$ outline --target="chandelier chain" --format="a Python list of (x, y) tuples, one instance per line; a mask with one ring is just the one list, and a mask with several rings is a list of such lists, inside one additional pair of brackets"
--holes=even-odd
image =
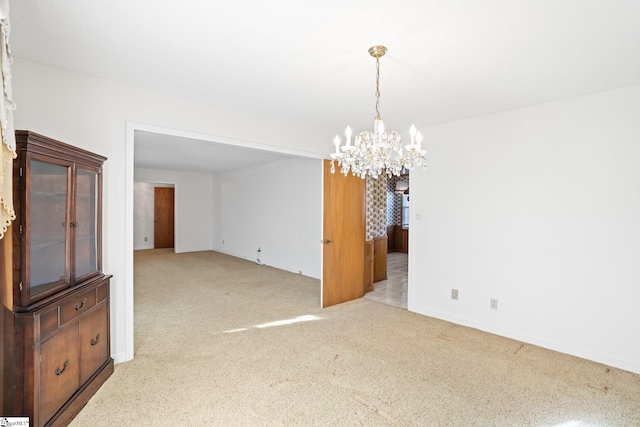
[(380, 118), (379, 103), (380, 94), (379, 87), (379, 80), (380, 72), (379, 57), (376, 57), (376, 90), (375, 94), (376, 98), (376, 118)]

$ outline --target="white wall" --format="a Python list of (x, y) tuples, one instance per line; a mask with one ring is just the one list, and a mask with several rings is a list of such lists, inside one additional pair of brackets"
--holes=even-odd
[[(640, 86), (422, 129), (431, 156), (428, 170), (411, 172), (412, 212), (420, 211), (423, 219), (411, 222), (409, 309), (603, 362), (640, 373), (640, 343), (634, 336), (640, 326), (637, 305), (640, 295), (640, 220), (640, 167)], [(133, 132), (127, 121), (190, 131), (234, 141), (239, 144), (320, 158), (328, 151), (325, 135), (290, 124), (89, 77), (15, 58), (13, 69), (13, 90), (18, 109), (15, 114), (16, 129), (29, 129), (108, 157), (104, 174), (104, 271), (114, 275), (111, 288), (112, 355), (119, 362), (133, 358)], [(221, 241), (222, 210), (213, 206), (213, 241)], [(500, 299), (498, 311), (488, 310), (489, 297)], [(451, 287), (460, 288), (460, 301), (449, 299)], [(222, 197), (222, 189), (214, 184), (212, 197)]]
[(154, 184), (146, 182), (134, 182), (134, 193), (133, 197), (134, 215), (134, 250), (149, 249), (154, 249)]
[[(257, 261), (257, 247), (261, 248), (260, 258), (263, 263), (270, 266), (320, 279), (321, 200), (322, 194), (321, 178), (322, 163), (319, 159), (294, 158), (247, 169), (216, 175), (157, 170), (139, 168), (135, 169), (135, 180), (134, 187), (134, 249), (153, 249), (153, 187), (170, 185), (176, 187), (176, 252), (215, 250), (252, 261)], [(163, 182), (176, 184), (158, 184)]]
[[(456, 322), (640, 373), (640, 341), (636, 337), (640, 326), (640, 85), (422, 129), (428, 147), (429, 169), (411, 172), (412, 220), (420, 211), (422, 219), (411, 221), (409, 310)], [(451, 288), (459, 289), (459, 301), (450, 300)], [(489, 309), (490, 298), (498, 298), (498, 311)]]
[[(157, 170), (142, 168), (136, 168), (134, 177), (135, 181), (144, 181), (152, 183), (172, 183), (175, 189), (175, 216), (174, 221), (175, 253), (211, 250), (212, 246), (213, 224), (212, 220), (213, 212), (213, 178), (211, 174)], [(153, 217), (149, 227), (153, 234)], [(156, 186), (165, 186), (160, 184), (151, 184), (152, 188)], [(152, 206), (150, 211), (153, 212), (153, 197), (150, 202)], [(153, 188), (150, 193), (153, 195)], [(135, 225), (139, 225), (136, 220)]]
[[(242, 112), (208, 105), (165, 94), (144, 90), (110, 81), (74, 73), (14, 57), (13, 70), (13, 95), (18, 107), (14, 116), (16, 129), (28, 129), (108, 157), (104, 167), (103, 248), (103, 270), (112, 275), (111, 288), (112, 353), (117, 363), (133, 358), (133, 135), (135, 129), (154, 130), (153, 126), (180, 129), (243, 146), (263, 149), (270, 147), (279, 152), (316, 157), (324, 155), (328, 145), (322, 134), (300, 126)], [(149, 124), (148, 129), (142, 129), (139, 124)], [(127, 122), (135, 122), (135, 127), (128, 126)]]
[[(162, 187), (175, 188), (175, 184), (166, 184), (151, 182), (134, 182), (133, 190), (134, 228), (133, 232), (134, 236), (134, 250), (153, 249), (155, 246), (154, 236), (155, 232), (155, 187)], [(174, 228), (174, 244), (177, 239)], [(174, 210), (174, 218), (175, 216), (175, 208)]]
[(256, 249), (261, 248), (260, 260), (270, 266), (316, 278), (321, 276), (321, 255), (322, 183), (322, 162), (317, 159), (296, 158), (267, 164), (257, 168), (245, 169), (217, 175), (221, 210), (220, 215), (220, 234), (214, 244), (215, 249), (235, 256), (256, 261), (258, 254)]

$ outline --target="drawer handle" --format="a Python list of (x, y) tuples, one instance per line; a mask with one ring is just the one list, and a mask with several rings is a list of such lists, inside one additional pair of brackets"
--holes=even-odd
[(77, 303), (76, 302), (74, 306), (76, 311), (82, 310), (84, 307), (86, 303), (86, 298), (83, 298), (81, 302), (81, 305), (77, 305), (79, 304)]
[(94, 346), (98, 344), (100, 340), (100, 334), (98, 333), (94, 341), (93, 337), (90, 341), (91, 346)]
[(58, 366), (55, 370), (55, 374), (58, 376), (64, 373), (64, 372), (68, 366), (69, 362), (69, 361), (67, 358), (64, 363), (64, 366), (62, 370), (61, 371), (59, 367)]

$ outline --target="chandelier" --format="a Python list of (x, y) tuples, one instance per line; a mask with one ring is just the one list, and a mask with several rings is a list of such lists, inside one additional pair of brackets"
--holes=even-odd
[(403, 148), (400, 135), (396, 131), (386, 130), (380, 115), (379, 102), (380, 95), (379, 86), (379, 77), (380, 73), (379, 58), (385, 54), (387, 50), (385, 46), (373, 46), (368, 51), (370, 55), (376, 59), (376, 114), (374, 121), (373, 131), (364, 131), (354, 136), (353, 145), (351, 140), (352, 132), (348, 125), (345, 132), (346, 139), (345, 144), (340, 146), (341, 141), (339, 136), (335, 137), (334, 142), (336, 150), (331, 156), (331, 172), (335, 173), (335, 161), (340, 166), (342, 174), (346, 175), (351, 171), (353, 175), (363, 178), (369, 176), (375, 179), (386, 172), (388, 176), (399, 176), (405, 169), (411, 170), (418, 166), (426, 167), (426, 151), (421, 146), (422, 137), (413, 124), (410, 129), (411, 142)]

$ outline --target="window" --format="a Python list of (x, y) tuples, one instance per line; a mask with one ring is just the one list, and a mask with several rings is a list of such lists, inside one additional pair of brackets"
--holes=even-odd
[(402, 226), (406, 228), (410, 227), (409, 226), (410, 213), (409, 208), (409, 195), (407, 194), (402, 194)]

